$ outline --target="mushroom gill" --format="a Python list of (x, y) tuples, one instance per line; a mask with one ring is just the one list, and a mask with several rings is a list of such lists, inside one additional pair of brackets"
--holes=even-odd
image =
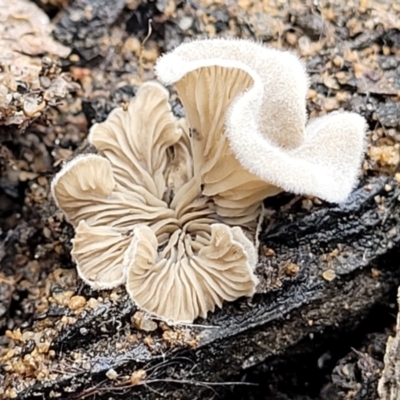
[(256, 277), (248, 272), (252, 270), (251, 263), (255, 263), (256, 255), (254, 246), (238, 227), (231, 228), (223, 224), (217, 224), (207, 225), (207, 229), (189, 232), (191, 228), (174, 230), (167, 244), (162, 250), (158, 250), (157, 236), (149, 226), (140, 226), (135, 229), (133, 244), (131, 248), (130, 263), (127, 279), (127, 290), (134, 301), (143, 309), (164, 319), (174, 322), (190, 323), (198, 316), (206, 318), (208, 311), (214, 311), (215, 306), (222, 307), (223, 301), (232, 301), (242, 296), (250, 296), (254, 294), (256, 282)]
[(251, 88), (254, 82), (250, 75), (241, 69), (229, 68), (214, 65), (209, 67), (199, 68), (183, 76), (175, 85), (187, 115), (192, 141), (194, 172), (204, 186), (203, 194), (212, 198), (216, 206), (216, 211), (223, 221), (232, 225), (248, 225), (256, 222), (261, 209), (263, 199), (278, 194), (282, 189), (267, 183), (254, 174), (241, 166), (238, 160), (229, 147), (229, 142), (224, 134), (227, 112), (233, 101), (240, 95)]
[(68, 220), (75, 228), (72, 253), (79, 275), (87, 284), (96, 289), (109, 288), (125, 283), (131, 297), (140, 308), (171, 322), (191, 322), (198, 316), (206, 317), (207, 312), (222, 306), (223, 301), (231, 301), (243, 296), (252, 296), (255, 290), (256, 280), (253, 270), (256, 264), (256, 248), (239, 227), (230, 227), (220, 223), (212, 200), (201, 192), (201, 183), (195, 172), (187, 121), (174, 118), (168, 100), (168, 92), (154, 81), (142, 85), (126, 111), (119, 109), (114, 110), (105, 122), (92, 126), (88, 140), (96, 147), (98, 154), (83, 155), (66, 164), (53, 180), (52, 192), (57, 204), (64, 212)]

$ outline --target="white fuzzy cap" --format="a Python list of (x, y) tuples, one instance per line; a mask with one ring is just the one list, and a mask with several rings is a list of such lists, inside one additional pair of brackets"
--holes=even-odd
[[(305, 102), (308, 85), (308, 79), (303, 63), (292, 53), (268, 48), (246, 40), (233, 40), (215, 39), (195, 41), (178, 46), (175, 50), (161, 57), (156, 66), (156, 75), (165, 84), (177, 83), (195, 71), (209, 69), (211, 74), (222, 69), (212, 69), (217, 66), (233, 71), (240, 69), (251, 77), (254, 85), (247, 87), (230, 104), (225, 111), (225, 130), (223, 134), (227, 137), (231, 149), (241, 166), (264, 181), (294, 193), (316, 195), (328, 201), (339, 202), (345, 200), (357, 182), (364, 151), (366, 123), (363, 117), (353, 113), (335, 113), (313, 120), (306, 124), (306, 113)], [(208, 109), (218, 110), (219, 94), (214, 98), (202, 98), (196, 90), (190, 102), (196, 103), (199, 110), (205, 109), (204, 103), (208, 103)], [(234, 82), (229, 80), (229, 73), (224, 73), (224, 90), (229, 91)], [(186, 88), (186, 99), (192, 88)], [(211, 89), (203, 93), (212, 93)]]

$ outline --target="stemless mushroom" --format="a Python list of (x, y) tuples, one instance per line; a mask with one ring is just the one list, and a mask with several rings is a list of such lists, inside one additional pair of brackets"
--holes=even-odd
[(215, 39), (195, 41), (184, 44), (160, 58), (156, 66), (156, 74), (165, 85), (175, 84), (193, 132), (193, 156), (201, 161), (195, 161), (204, 189), (203, 193), (213, 197), (219, 214), (232, 224), (232, 216), (242, 223), (257, 211), (256, 206), (264, 197), (275, 194), (283, 189), (298, 194), (316, 195), (328, 201), (337, 202), (345, 200), (356, 183), (364, 150), (366, 123), (362, 117), (353, 113), (334, 113), (306, 122), (306, 96), (308, 80), (303, 64), (291, 53), (270, 49), (258, 44), (242, 40)]
[(239, 227), (230, 227), (219, 223), (213, 201), (202, 193), (200, 180), (194, 174), (191, 142), (186, 121), (177, 119), (172, 115), (167, 91), (157, 83), (152, 82), (143, 85), (130, 103), (127, 111), (115, 109), (105, 122), (96, 125), (90, 130), (89, 141), (98, 149), (99, 155), (82, 155), (64, 166), (52, 182), (52, 192), (57, 204), (64, 212), (75, 229), (72, 253), (80, 277), (93, 288), (100, 289), (126, 284), (128, 292), (138, 306), (152, 314), (173, 322), (191, 322), (198, 316), (206, 317), (207, 311), (212, 311), (224, 301), (232, 301), (242, 296), (253, 296), (257, 280), (253, 271), (256, 264), (256, 248)]
[(187, 114), (187, 120), (175, 118), (171, 111), (168, 92), (157, 82), (144, 83), (125, 111), (121, 108), (114, 110), (105, 122), (92, 126), (88, 139), (100, 153), (80, 156), (63, 167), (52, 182), (52, 195), (75, 229), (72, 254), (81, 278), (94, 288), (110, 288), (124, 283), (138, 307), (163, 319), (173, 322), (191, 322), (199, 316), (203, 317), (227, 301), (254, 294), (257, 282), (254, 270), (257, 263), (257, 227), (261, 220), (263, 199), (285, 190), (300, 194), (316, 195), (328, 201), (343, 201), (355, 184), (361, 163), (366, 125), (363, 118), (353, 113), (334, 113), (307, 122), (305, 103), (308, 81), (303, 64), (291, 53), (274, 50), (247, 41), (231, 40), (204, 40), (182, 45), (159, 60), (156, 70), (158, 77), (166, 84), (175, 84)]

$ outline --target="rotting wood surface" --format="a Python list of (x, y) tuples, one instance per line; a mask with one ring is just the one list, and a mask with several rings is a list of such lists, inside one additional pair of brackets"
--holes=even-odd
[[(274, 356), (290, 354), (300, 342), (306, 340), (312, 344), (311, 336), (324, 334), (327, 329), (344, 329), (367, 314), (374, 304), (384, 301), (395, 291), (400, 279), (397, 257), (400, 240), (399, 224), (400, 214), (400, 189), (395, 185), (388, 191), (389, 178), (381, 177), (372, 179), (355, 192), (345, 205), (323, 207), (311, 213), (300, 216), (290, 210), (270, 210), (270, 224), (260, 237), (264, 248), (273, 249), (274, 255), (262, 257), (258, 271), (278, 270), (274, 281), (276, 289), (265, 294), (257, 294), (251, 302), (241, 301), (228, 305), (202, 323), (203, 327), (176, 327), (170, 330), (160, 324), (161, 328), (148, 333), (125, 347), (123, 351), (116, 350), (116, 343), (125, 343), (131, 332), (130, 315), (136, 311), (126, 295), (113, 305), (106, 303), (85, 314), (72, 325), (65, 328), (51, 344), (55, 354), (49, 368), (62, 372), (56, 380), (39, 383), (21, 393), (20, 399), (49, 398), (50, 394), (72, 399), (89, 398), (130, 398), (157, 399), (160, 389), (165, 396), (174, 391), (174, 398), (192, 399), (202, 390), (210, 390), (208, 382), (216, 392), (225, 388), (217, 382), (229, 382), (240, 372)], [(128, 378), (133, 372), (145, 369), (147, 376), (133, 387)], [(298, 265), (299, 269), (297, 276), (287, 276), (287, 263)], [(111, 381), (105, 374), (114, 369), (119, 377)], [(324, 273), (328, 270), (335, 271), (335, 279)], [(191, 344), (180, 339), (182, 335), (193, 340)], [(265, 282), (266, 286), (272, 287), (272, 282)], [(54, 309), (49, 315), (58, 315)], [(40, 318), (52, 318), (47, 315)]]
[[(0, 374), (0, 389), (16, 388), (20, 399), (64, 398), (73, 399), (148, 398), (209, 399), (233, 386), (217, 384), (245, 379), (244, 373), (260, 362), (262, 368), (273, 368), (278, 359), (296, 380), (304, 365), (290, 362), (303, 350), (322, 344), (329, 349), (332, 338), (355, 329), (377, 305), (393, 302), (399, 280), (398, 183), (381, 175), (382, 171), (393, 174), (399, 162), (399, 109), (397, 95), (400, 87), (398, 65), (400, 33), (395, 2), (362, 2), (363, 6), (339, 0), (307, 4), (302, 1), (279, 2), (264, 10), (265, 2), (216, 1), (211, 6), (209, 0), (140, 2), (118, 0), (111, 9), (108, 1), (78, 0), (68, 2), (52, 0), (51, 5), (59, 11), (52, 21), (56, 26), (56, 39), (73, 49), (72, 57), (61, 60), (62, 66), (84, 89), (73, 96), (67, 96), (60, 107), (46, 110), (47, 124), (37, 120), (25, 133), (2, 129), (0, 141), (0, 186), (1, 222), (0, 257), (0, 353), (5, 356)], [(94, 292), (77, 281), (69, 253), (72, 230), (57, 212), (48, 195), (49, 183), (62, 162), (81, 151), (90, 125), (105, 119), (110, 110), (132, 98), (140, 81), (137, 71), (140, 42), (147, 34), (149, 17), (153, 19), (153, 33), (144, 50), (145, 79), (152, 79), (152, 65), (159, 54), (174, 47), (185, 39), (214, 34), (256, 39), (278, 48), (290, 48), (304, 59), (311, 79), (307, 107), (310, 118), (340, 108), (359, 112), (367, 118), (371, 131), (364, 171), (369, 178), (345, 205), (313, 207), (308, 211), (299, 206), (303, 199), (285, 207), (285, 196), (268, 202), (268, 218), (262, 237), (262, 259), (257, 272), (261, 277), (260, 293), (251, 300), (225, 304), (223, 310), (198, 323), (206, 327), (181, 327), (170, 329), (162, 324), (131, 323), (136, 310), (122, 288), (109, 292)], [(365, 381), (356, 376), (346, 388), (354, 399), (377, 400), (372, 381), (367, 396), (363, 387)], [(266, 384), (289, 383), (280, 376), (269, 378), (262, 375)], [(68, 299), (86, 302), (84, 307), (74, 311)], [(332, 376), (319, 381), (319, 386), (338, 376), (334, 370)], [(244, 399), (249, 400), (252, 387), (246, 387)], [(300, 395), (295, 385), (292, 398)], [(175, 101), (174, 112), (182, 112)]]

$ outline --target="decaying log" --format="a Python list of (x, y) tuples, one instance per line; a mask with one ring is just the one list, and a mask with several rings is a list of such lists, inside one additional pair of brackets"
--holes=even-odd
[[(397, 317), (397, 325), (396, 329), (397, 331), (395, 337), (389, 336), (387, 343), (386, 351), (384, 359), (384, 367), (381, 378), (378, 384), (378, 393), (381, 400), (396, 400), (400, 398), (400, 311)], [(399, 306), (400, 304), (400, 288), (397, 296)]]
[[(312, 345), (322, 339), (327, 341), (331, 333), (338, 329), (342, 331), (359, 323), (375, 304), (388, 300), (400, 283), (400, 270), (398, 263), (400, 240), (400, 189), (392, 179), (381, 176), (372, 178), (356, 191), (346, 203), (339, 206), (325, 205), (308, 212), (301, 207), (302, 199), (291, 198), (289, 203), (283, 198), (266, 205), (267, 213), (266, 223), (261, 236), (261, 261), (257, 270), (261, 280), (258, 294), (250, 301), (243, 300), (228, 304), (205, 320), (196, 320), (197, 325), (168, 328), (165, 324), (159, 323), (138, 329), (132, 326), (131, 316), (137, 311), (122, 290), (120, 298), (111, 299), (104, 291), (102, 303), (85, 311), (74, 323), (67, 324), (52, 344), (52, 357), (48, 367), (57, 377), (28, 385), (14, 373), (4, 377), (6, 385), (12, 379), (22, 389), (19, 399), (54, 398), (89, 399), (120, 399), (124, 398), (153, 399), (160, 398), (160, 391), (167, 398), (186, 399), (200, 398), (201, 391), (223, 391), (237, 374), (262, 362), (266, 363), (275, 356), (295, 353), (298, 346)], [(55, 325), (68, 309), (51, 307), (46, 315), (36, 316), (38, 324)]]

